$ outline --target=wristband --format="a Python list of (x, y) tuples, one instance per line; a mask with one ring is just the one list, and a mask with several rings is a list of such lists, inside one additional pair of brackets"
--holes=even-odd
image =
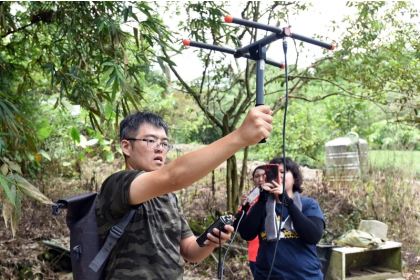
[[(289, 197), (286, 191), (284, 193), (284, 205), (287, 209), (288, 208), (293, 204), (293, 200)], [(279, 198), (282, 203), (283, 203), (283, 194), (279, 195)]]
[(269, 192), (264, 190), (263, 188), (260, 192), (259, 199), (258, 201), (262, 201), (260, 202), (266, 203), (270, 194)]

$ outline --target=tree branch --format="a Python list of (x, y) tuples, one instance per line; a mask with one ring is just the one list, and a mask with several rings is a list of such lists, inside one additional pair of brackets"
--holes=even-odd
[(200, 88), (200, 92), (199, 92), (201, 95), (205, 79), (207, 68), (208, 68), (209, 60), (212, 50), (208, 53), (207, 59), (206, 57), (205, 68), (203, 72), (203, 75)]
[[(182, 84), (189, 94), (191, 94), (196, 101), (198, 105), (201, 109), (207, 116), (210, 120), (220, 128), (222, 128), (223, 124), (212, 114), (203, 106), (198, 95), (182, 78), (176, 70), (171, 64), (168, 64), (172, 72), (173, 72), (180, 82)], [(164, 48), (162, 46), (162, 50), (165, 56), (165, 57), (169, 59), (169, 57)]]
[(19, 28), (15, 30), (10, 30), (5, 34), (1, 36), (0, 37), (1, 38), (3, 38), (9, 35), (14, 33), (19, 32), (36, 23), (30, 23), (26, 25)]

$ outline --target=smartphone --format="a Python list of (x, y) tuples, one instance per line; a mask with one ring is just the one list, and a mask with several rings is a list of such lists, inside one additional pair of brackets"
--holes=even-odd
[(250, 204), (254, 202), (254, 201), (260, 194), (260, 189), (259, 187), (255, 187), (248, 195), (248, 200), (247, 200)]
[(266, 174), (266, 182), (271, 183), (274, 181), (279, 184), (280, 184), (279, 177), (279, 164), (266, 164), (265, 168)]

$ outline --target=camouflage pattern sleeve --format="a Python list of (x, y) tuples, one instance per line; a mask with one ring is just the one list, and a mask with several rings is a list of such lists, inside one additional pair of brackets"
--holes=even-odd
[(129, 202), (129, 190), (132, 182), (136, 177), (145, 172), (136, 170), (125, 170), (114, 174), (107, 178), (102, 185), (101, 190), (96, 203), (97, 214), (98, 218), (102, 218), (108, 221), (115, 221), (121, 218), (133, 209)]
[[(176, 207), (179, 213), (181, 222), (181, 239), (184, 239), (188, 237), (193, 235), (193, 233), (187, 221), (179, 204), (179, 203), (177, 203)], [(176, 199), (177, 201), (178, 202), (177, 197)], [(175, 197), (177, 196), (174, 194)]]

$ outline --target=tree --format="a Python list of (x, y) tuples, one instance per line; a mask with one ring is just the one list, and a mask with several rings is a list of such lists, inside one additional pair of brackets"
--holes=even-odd
[[(162, 26), (161, 22), (149, 5), (144, 2), (129, 3), (129, 2), (47, 2), (20, 3), (6, 2), (1, 5), (1, 49), (0, 58), (2, 63), (0, 87), (5, 94), (3, 100), (9, 101), (12, 95), (21, 100), (23, 95), (51, 94), (56, 92), (60, 94), (60, 98), (64, 97), (88, 110), (92, 126), (100, 130), (100, 125), (94, 116), (100, 117), (103, 122), (104, 104), (109, 103), (126, 114), (133, 108), (137, 108), (141, 100), (145, 83), (145, 69), (155, 54), (154, 46), (171, 41), (169, 34)], [(15, 137), (8, 133), (10, 145), (17, 138), (19, 144), (18, 129), (13, 130)], [(123, 23), (126, 23), (125, 30), (136, 23), (138, 27), (131, 27), (133, 34), (123, 30)], [(19, 8), (15, 14), (11, 11), (13, 6)], [(134, 13), (132, 9), (138, 9), (138, 14)], [(45, 77), (50, 83), (45, 83)], [(61, 105), (59, 99), (56, 105)]]
[[(308, 67), (301, 69), (297, 67), (298, 61), (289, 70), (289, 98), (315, 102), (334, 96), (342, 96), (374, 102), (385, 111), (390, 112), (399, 120), (418, 122), (418, 90), (420, 86), (417, 78), (419, 71), (419, 32), (412, 18), (418, 18), (418, 14), (408, 2), (366, 2), (354, 3), (350, 2), (346, 5), (357, 7), (357, 14), (353, 17), (347, 17), (344, 21), (348, 26), (336, 44), (338, 50), (331, 54), (327, 52)], [(255, 63), (248, 60), (245, 70), (239, 69), (237, 73), (232, 73), (230, 65), (223, 64), (223, 55), (201, 49), (196, 52), (205, 69), (201, 78), (188, 84), (179, 74), (173, 65), (169, 65), (187, 96), (192, 96), (209, 121), (219, 128), (223, 136), (233, 131), (244, 113), (255, 101), (254, 75)], [(253, 42), (260, 38), (255, 29), (223, 25), (221, 21), (229, 6), (225, 3), (202, 2), (195, 4), (187, 3), (185, 9), (189, 17), (180, 23), (181, 29), (190, 31), (190, 36), (193, 40), (218, 45), (232, 44), (234, 48), (241, 46), (241, 41)], [(242, 4), (241, 18), (270, 24), (287, 25), (283, 20), (289, 14), (306, 9), (306, 5), (292, 2), (275, 2), (267, 5), (257, 2), (247, 2)], [(226, 180), (227, 188), (227, 211), (234, 211), (242, 191), (246, 168), (247, 149), (245, 149), (244, 163), (240, 181), (238, 183), (236, 160), (235, 155), (228, 160)], [(275, 74), (266, 76), (264, 84), (270, 104), (275, 113), (281, 112), (285, 104), (285, 74)], [(304, 95), (312, 85), (325, 89), (321, 94), (311, 97)], [(295, 48), (302, 48), (305, 44), (295, 42)], [(332, 30), (338, 29), (340, 23), (334, 23)], [(164, 49), (165, 58), (170, 57)], [(281, 152), (280, 146), (276, 154)]]
[[(356, 99), (370, 100), (392, 115), (396, 120), (416, 123), (420, 122), (418, 111), (420, 83), (418, 77), (420, 62), (420, 46), (419, 42), (420, 36), (418, 25), (418, 11), (413, 8), (411, 2), (362, 2), (358, 3), (348, 2), (348, 6), (357, 8), (357, 15), (353, 17), (347, 17), (344, 22), (347, 26), (339, 44), (339, 50), (334, 53), (334, 58), (320, 65), (313, 76), (307, 79), (319, 79), (327, 81), (331, 84), (338, 83), (344, 86), (338, 87), (336, 94), (352, 97)], [(339, 24), (335, 23), (333, 28), (337, 28)], [(326, 98), (326, 95), (318, 98)]]
[[(40, 149), (40, 135), (46, 136), (47, 132), (37, 125), (45, 123), (33, 119), (44, 96), (59, 95), (54, 108), (63, 107), (64, 100), (68, 100), (73, 104), (78, 104), (88, 111), (88, 119), (92, 127), (102, 132), (103, 123), (111, 117), (114, 122), (114, 130), (118, 125), (119, 119), (129, 113), (133, 108), (138, 109), (150, 92), (161, 94), (160, 89), (154, 90), (147, 83), (149, 65), (156, 60), (156, 49), (171, 42), (171, 35), (164, 27), (152, 4), (140, 2), (6, 2), (0, 1), (0, 129), (1, 137), (0, 141), (1, 159), (3, 163), (0, 178), (0, 194), (5, 194), (3, 210), (7, 225), (7, 218), (12, 216), (12, 228), (14, 233), (19, 219), (21, 193), (26, 193), (44, 203), (52, 203), (24, 179), (22, 170)], [(164, 56), (162, 60), (171, 63)]]
[[(253, 75), (256, 65), (254, 61), (248, 61), (245, 69), (239, 69), (237, 74), (233, 73), (232, 65), (223, 64), (223, 56), (210, 51), (198, 50), (197, 53), (204, 65), (204, 70), (201, 78), (189, 84), (181, 77), (173, 65), (168, 65), (179, 81), (185, 93), (193, 98), (210, 122), (220, 130), (223, 137), (235, 130), (243, 115), (255, 101), (255, 79)], [(208, 42), (217, 45), (224, 45), (228, 42), (238, 46), (243, 39), (251, 43), (258, 38), (257, 30), (250, 28), (241, 28), (222, 24), (222, 17), (227, 13), (227, 3), (201, 2), (196, 4), (186, 3), (185, 10), (189, 16), (185, 22), (181, 23), (181, 28), (191, 32), (191, 36), (195, 41)], [(241, 13), (242, 18), (258, 21), (264, 20), (268, 23), (286, 17), (289, 9), (295, 12), (306, 8), (306, 6), (290, 2), (275, 2), (266, 6), (259, 2), (246, 2)], [(239, 201), (239, 197), (243, 190), (246, 176), (247, 156), (248, 148), (245, 148), (245, 153), (240, 181), (238, 179), (238, 171), (236, 157), (232, 156), (227, 162), (226, 186), (227, 190), (227, 211), (233, 211)], [(163, 49), (165, 56), (169, 58), (168, 52)], [(266, 86), (276, 80), (272, 80), (265, 83)], [(238, 61), (235, 62), (239, 68)]]

